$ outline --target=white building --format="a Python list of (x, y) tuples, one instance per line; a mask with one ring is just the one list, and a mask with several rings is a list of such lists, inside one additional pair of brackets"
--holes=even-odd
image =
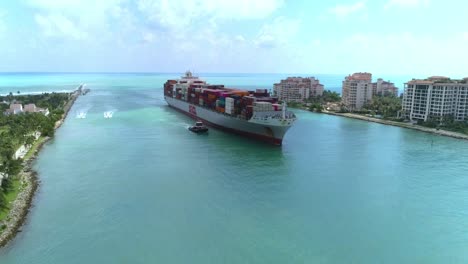
[(5, 173), (0, 172), (0, 188), (2, 185), (3, 179), (9, 178), (7, 177), (9, 176)]
[(455, 121), (463, 121), (467, 120), (468, 112), (468, 77), (461, 80), (451, 80), (450, 78), (438, 76), (434, 76), (424, 80), (418, 80), (414, 79), (405, 84), (402, 107), (402, 116), (412, 121), (428, 121), (429, 118), (434, 118), (439, 120), (443, 117), (453, 117)]
[(21, 145), (15, 152), (13, 156), (13, 159), (16, 160), (22, 158), (20, 159), (24, 158), (28, 151), (29, 151), (30, 147), (31, 146)]
[(23, 112), (23, 108), (22, 104), (10, 104), (9, 110), (8, 108), (5, 112), (6, 115), (11, 114), (19, 114)]
[(46, 117), (49, 113), (49, 111), (50, 110), (37, 107), (36, 106), (35, 104), (28, 104), (24, 106), (24, 112), (33, 113), (41, 113), (45, 115)]
[(324, 87), (319, 80), (312, 77), (305, 78), (299, 77), (288, 77), (287, 79), (283, 80), (279, 83), (274, 84), (274, 93), (280, 101), (291, 102), (303, 102), (308, 99), (312, 97), (323, 96)]
[(342, 91), (342, 102), (347, 109), (351, 111), (360, 110), (367, 102), (371, 100), (372, 96), (372, 73), (354, 73), (354, 74), (347, 76), (343, 82)]
[(24, 109), (22, 104), (11, 104), (9, 109), (7, 109), (4, 113), (5, 115), (16, 114), (25, 113), (23, 112), (30, 113), (41, 113), (45, 115), (45, 116), (49, 115), (49, 111), (50, 110), (37, 107), (36, 106), (35, 104), (28, 104), (24, 106)]

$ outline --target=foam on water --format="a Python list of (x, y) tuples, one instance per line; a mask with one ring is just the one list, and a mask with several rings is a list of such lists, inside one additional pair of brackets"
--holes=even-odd
[(108, 119), (113, 117), (114, 112), (112, 111), (107, 111), (105, 112), (104, 113), (104, 118)]

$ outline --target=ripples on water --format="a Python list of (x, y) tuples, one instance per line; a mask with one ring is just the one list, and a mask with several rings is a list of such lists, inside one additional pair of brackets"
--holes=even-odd
[[(102, 76), (79, 81), (87, 83), (92, 92), (78, 99), (72, 111), (87, 109), (86, 119), (81, 120), (70, 116), (41, 154), (35, 166), (41, 176), (41, 186), (27, 224), (17, 238), (7, 247), (0, 251), (0, 263), (286, 263), (466, 263), (468, 239), (464, 234), (467, 229), (468, 142), (377, 124), (298, 111), (299, 122), (288, 132), (281, 149), (211, 129), (208, 135), (194, 135), (185, 129), (194, 121), (165, 106), (160, 87), (168, 76), (136, 75), (122, 77)], [(118, 116), (105, 120), (102, 113), (118, 108)], [(245, 76), (235, 76), (228, 79), (234, 83), (246, 83)], [(341, 76), (333, 81), (340, 83)], [(262, 76), (249, 78), (266, 79)]]

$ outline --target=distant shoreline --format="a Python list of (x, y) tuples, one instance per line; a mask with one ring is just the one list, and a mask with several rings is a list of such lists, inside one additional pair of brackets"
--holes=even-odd
[[(20, 92), (19, 94), (16, 92), (12, 92), (13, 94), (13, 96), (18, 96), (35, 95), (39, 95), (47, 93), (49, 94), (54, 93), (73, 93), (76, 91), (74, 90), (61, 90), (57, 91), (45, 91), (27, 92)], [(4, 94), (0, 94), (0, 96), (8, 96), (9, 94), (10, 93), (6, 93)]]
[[(31, 207), (34, 196), (39, 186), (39, 182), (38, 173), (32, 169), (32, 165), (45, 143), (46, 143), (52, 138), (47, 137), (42, 142), (38, 142), (38, 146), (35, 153), (28, 159), (24, 161), (25, 165), (22, 171), (19, 173), (21, 182), (24, 188), (20, 190), (16, 199), (12, 203), (11, 208), (5, 221), (6, 228), (0, 233), (0, 248), (4, 246), (14, 238), (18, 232), (21, 232), (21, 228), (27, 218), (27, 216)], [(55, 129), (58, 129), (64, 122), (72, 106), (80, 94), (77, 90), (76, 92), (72, 92), (71, 98), (64, 107), (64, 116), (55, 124)]]

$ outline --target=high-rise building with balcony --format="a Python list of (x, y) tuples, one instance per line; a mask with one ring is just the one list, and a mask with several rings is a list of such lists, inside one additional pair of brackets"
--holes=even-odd
[(304, 78), (300, 77), (288, 77), (287, 79), (283, 80), (279, 83), (274, 84), (274, 93), (278, 98), (279, 100), (287, 102), (303, 102), (307, 99), (323, 95), (324, 87), (319, 81), (313, 77)]
[(343, 82), (342, 91), (342, 103), (348, 110), (352, 111), (361, 110), (366, 103), (371, 100), (372, 96), (372, 73), (363, 73), (355, 73), (351, 75), (347, 76)]
[(379, 78), (376, 82), (372, 83), (372, 90), (373, 96), (393, 96), (398, 97), (398, 89), (399, 88), (395, 87), (394, 83), (385, 81), (381, 78)]
[(448, 77), (434, 76), (424, 80), (418, 80), (414, 79), (406, 83), (403, 96), (402, 111), (402, 116), (412, 121), (428, 121), (428, 119), (433, 119), (440, 120), (447, 117), (452, 118), (456, 121), (464, 121), (468, 119), (468, 77), (461, 80), (452, 80)]

